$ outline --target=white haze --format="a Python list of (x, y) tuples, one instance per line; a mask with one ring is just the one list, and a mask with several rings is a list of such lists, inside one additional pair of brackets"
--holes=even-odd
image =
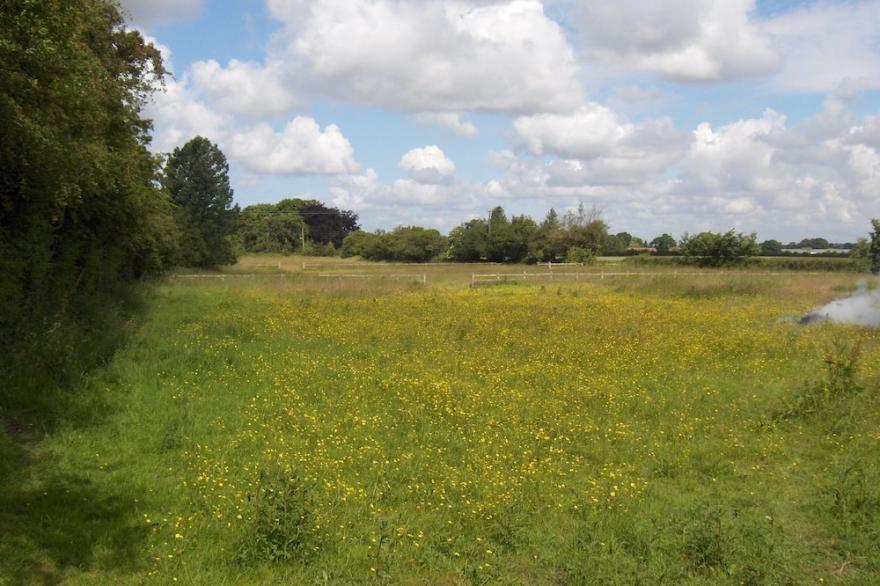
[(851, 296), (835, 300), (822, 307), (815, 310), (806, 315), (800, 322), (805, 323), (810, 323), (814, 321), (826, 320), (839, 323), (858, 325), (875, 328), (880, 328), (880, 289), (868, 290), (863, 284), (857, 292)]

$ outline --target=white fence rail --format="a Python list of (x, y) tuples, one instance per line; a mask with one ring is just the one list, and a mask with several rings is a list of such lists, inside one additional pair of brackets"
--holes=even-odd
[[(312, 277), (334, 279), (391, 279), (398, 280), (407, 279), (424, 284), (427, 283), (427, 273), (415, 274), (364, 273), (356, 274), (332, 273), (318, 273), (308, 276)], [(183, 279), (211, 279), (242, 278), (267, 277), (285, 278), (294, 276), (283, 273), (228, 273), (226, 274), (183, 274), (171, 275), (172, 278)]]
[(315, 275), (320, 278), (339, 279), (372, 279), (390, 278), (396, 280), (407, 279), (425, 284), (427, 283), (427, 273), (417, 274), (392, 274), (384, 273), (358, 274), (322, 273)]
[[(708, 277), (745, 276), (757, 277), (772, 276), (789, 276), (793, 273), (773, 272), (720, 271), (683, 271), (661, 272), (620, 272), (602, 271), (600, 272), (554, 272), (538, 273), (534, 272), (508, 273), (472, 273), (471, 288), (482, 283), (486, 284), (525, 281), (532, 280), (587, 281), (593, 279), (603, 280), (607, 278), (630, 277)], [(796, 275), (815, 275), (821, 273), (813, 272), (803, 272), (797, 271)]]
[(626, 276), (649, 276), (658, 275), (661, 273), (634, 273), (612, 272), (601, 272), (597, 273), (589, 272), (576, 272), (572, 273), (552, 272), (543, 273), (529, 272), (523, 272), (521, 273), (498, 273), (482, 274), (472, 273), (471, 284), (472, 287), (480, 283), (493, 283), (517, 281), (540, 280), (573, 280), (577, 281), (597, 278), (601, 280), (607, 277)]
[(171, 275), (172, 278), (187, 279), (215, 279), (238, 278), (252, 278), (258, 275), (254, 273), (231, 273), (227, 274), (179, 274)]

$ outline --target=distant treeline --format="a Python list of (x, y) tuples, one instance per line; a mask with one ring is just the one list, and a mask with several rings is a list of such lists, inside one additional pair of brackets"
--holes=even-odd
[[(648, 241), (623, 231), (612, 234), (597, 208), (586, 209), (582, 206), (561, 216), (552, 208), (540, 223), (525, 215), (508, 216), (502, 207), (493, 208), (488, 218), (477, 218), (464, 222), (445, 235), (435, 229), (416, 226), (400, 226), (390, 231), (367, 232), (360, 230), (355, 212), (327, 207), (313, 200), (289, 199), (278, 203), (249, 206), (240, 213), (238, 238), (242, 251), (249, 252), (301, 253), (309, 255), (336, 255), (378, 261), (428, 262), (435, 261), (528, 263), (549, 262), (591, 263), (598, 256), (651, 256), (679, 258), (681, 264), (716, 266), (740, 262), (750, 256), (850, 258), (848, 268), (865, 269), (869, 243), (865, 238), (856, 243), (833, 244), (822, 238), (811, 238), (785, 244), (775, 240), (757, 241), (757, 234), (704, 232), (697, 234), (685, 234), (678, 240), (666, 232)], [(800, 269), (803, 263), (791, 265)]]

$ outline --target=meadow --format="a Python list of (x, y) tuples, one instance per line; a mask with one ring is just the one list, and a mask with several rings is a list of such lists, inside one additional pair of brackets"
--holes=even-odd
[(506, 283), (470, 288), (471, 272), (523, 272), (524, 268), (343, 264), (254, 256), (213, 277), (171, 277), (144, 287), (142, 306), (129, 317), (127, 340), (112, 357), (61, 397), (50, 422), (7, 419), (0, 448), (0, 583), (143, 584), (872, 584), (880, 581), (880, 332), (829, 323), (800, 326), (792, 319), (853, 289), (862, 277), (854, 274), (678, 274)]

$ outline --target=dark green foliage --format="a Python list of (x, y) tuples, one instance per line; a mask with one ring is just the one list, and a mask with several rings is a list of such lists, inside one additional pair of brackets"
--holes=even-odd
[(765, 256), (776, 256), (782, 254), (783, 247), (782, 243), (776, 240), (770, 240), (763, 241), (760, 245), (761, 249), (761, 254)]
[(633, 236), (627, 232), (622, 232), (615, 234), (606, 236), (603, 243), (601, 253), (606, 256), (621, 256), (632, 253), (632, 248), (642, 248), (647, 247), (647, 243), (643, 239)]
[(595, 254), (589, 249), (577, 247), (568, 248), (565, 259), (565, 262), (569, 263), (590, 264), (595, 263)]
[(520, 262), (527, 257), (529, 250), (529, 242), (537, 235), (537, 226), (532, 219), (525, 216), (515, 216), (509, 221), (502, 207), (497, 207), (492, 210), (487, 228), (486, 249), (487, 260), (494, 262)]
[(358, 230), (357, 216), (353, 211), (327, 207), (319, 201), (294, 198), (282, 200), (276, 204), (262, 204), (249, 206), (241, 212), (238, 229), (238, 233), (244, 249), (249, 252), (260, 252), (289, 253), (298, 251), (304, 254), (321, 256), (334, 255), (336, 250), (341, 248), (346, 237)]
[(459, 262), (477, 262), (486, 257), (488, 250), (488, 223), (483, 219), (475, 219), (464, 223), (450, 231), (449, 237), (449, 249), (448, 254), (451, 260)]
[(354, 232), (345, 238), (342, 248), (342, 257), (359, 256), (367, 260), (384, 261), (426, 262), (440, 255), (447, 249), (447, 239), (435, 229), (428, 229), (414, 226), (406, 227), (401, 226), (390, 232), (369, 233), (361, 231)]
[(828, 240), (824, 238), (818, 237), (816, 238), (807, 238), (803, 239), (799, 242), (797, 246), (798, 248), (821, 249), (828, 249), (830, 246)]
[[(834, 272), (846, 272), (859, 270), (850, 258), (832, 257), (807, 257), (793, 256), (791, 257), (753, 257), (741, 259), (736, 263), (737, 268), (778, 271), (783, 270), (817, 272), (821, 271)], [(683, 266), (681, 267), (705, 266), (705, 261), (700, 257), (674, 256), (636, 256), (627, 258), (624, 262), (629, 266), (652, 267), (663, 266), (670, 267)]]
[(880, 561), (880, 496), (880, 466), (875, 458), (865, 458), (850, 456), (844, 456), (831, 471), (831, 481), (824, 489), (819, 500), (819, 507), (829, 521), (834, 539), (833, 548), (846, 560), (842, 565), (843, 569), (855, 562), (857, 571), (875, 571)]
[[(87, 329), (95, 311), (118, 295), (121, 285), (150, 271), (165, 267), (174, 245), (176, 233), (168, 200), (156, 187), (157, 163), (146, 149), (150, 124), (138, 114), (145, 98), (164, 74), (159, 52), (136, 32), (125, 30), (117, 8), (99, 0), (8, 0), (0, 11), (0, 248), (0, 333), (4, 341), (3, 362), (25, 362), (37, 369), (44, 367), (34, 359), (56, 331)], [(64, 336), (66, 343), (74, 343), (75, 337)]]
[(237, 206), (233, 206), (233, 192), (229, 184), (227, 159), (219, 148), (204, 137), (196, 137), (171, 153), (165, 166), (162, 183), (175, 205), (175, 219), (181, 231), (182, 239), (178, 260), (181, 264), (191, 266), (212, 266), (234, 263), (236, 259), (230, 239), (236, 228), (238, 211)]
[(413, 227), (400, 227), (382, 236), (387, 243), (387, 249), (389, 253), (389, 260), (395, 260), (417, 262), (426, 262), (446, 251), (446, 238), (436, 230), (412, 226)]
[(241, 212), (239, 218), (239, 235), (244, 249), (249, 252), (264, 252), (288, 254), (301, 249), (307, 230), (302, 218), (297, 211), (285, 209), (282, 204), (288, 200), (284, 200), (277, 205), (269, 204), (261, 204), (245, 207)]
[(849, 258), (852, 265), (853, 270), (860, 272), (869, 272), (871, 269), (871, 258), (870, 253), (871, 249), (871, 245), (866, 238), (859, 238), (857, 242), (852, 250)]
[(258, 561), (280, 562), (305, 560), (313, 554), (318, 541), (316, 525), (312, 512), (313, 505), (301, 477), (279, 470), (269, 472), (261, 471), (254, 492), (248, 496), (251, 509), (249, 513), (249, 529), (239, 547), (239, 557), (243, 562)]
[(381, 233), (371, 233), (359, 230), (348, 235), (343, 242), (341, 250), (341, 257), (348, 258), (358, 256), (365, 258), (371, 258), (373, 248), (377, 246), (381, 240)]
[(639, 245), (643, 244), (640, 239), (634, 237), (627, 232), (621, 232), (612, 236), (615, 238), (622, 244), (623, 244), (624, 248), (628, 247), (631, 245)]
[(357, 214), (349, 210), (343, 210), (327, 207), (323, 203), (313, 200), (292, 199), (283, 201), (288, 203), (285, 209), (298, 212), (307, 225), (309, 238), (315, 243), (324, 244), (332, 243), (336, 248), (340, 248), (346, 236), (359, 229)]
[(563, 257), (566, 252), (566, 248), (565, 233), (555, 210), (551, 208), (544, 220), (539, 226), (538, 231), (530, 245), (530, 249), (529, 260), (538, 262), (543, 261), (554, 261)]
[(303, 255), (307, 256), (326, 257), (333, 257), (337, 256), (337, 251), (336, 247), (332, 241), (323, 244), (307, 240), (305, 246), (301, 251)]
[(871, 221), (873, 229), (870, 235), (870, 243), (868, 252), (868, 256), (870, 263), (870, 269), (872, 273), (876, 274), (880, 273), (880, 220), (876, 219), (872, 219)]
[(565, 235), (566, 248), (582, 248), (588, 250), (594, 255), (600, 252), (608, 235), (607, 226), (601, 217), (601, 212), (596, 206), (587, 211), (581, 203), (576, 212), (569, 212), (563, 217), (562, 225)]
[(587, 250), (592, 257), (601, 251), (608, 237), (606, 224), (602, 221), (600, 212), (594, 208), (587, 211), (581, 205), (576, 212), (568, 212), (561, 221), (552, 208), (540, 226), (527, 216), (515, 216), (509, 220), (501, 206), (492, 210), (489, 220), (475, 219), (460, 225), (450, 232), (448, 256), (451, 260), (462, 262), (477, 262), (484, 259), (493, 262), (537, 262), (558, 261), (565, 258), (570, 248)]
[(732, 229), (725, 233), (705, 232), (692, 236), (687, 234), (682, 236), (681, 247), (686, 257), (700, 258), (699, 263), (709, 266), (721, 266), (731, 264), (759, 253), (761, 249), (757, 243), (757, 237), (755, 233), (749, 234), (737, 233)]
[(606, 239), (602, 250), (602, 254), (608, 256), (620, 256), (626, 254), (628, 244), (629, 240), (622, 238), (618, 235), (609, 235)]
[(678, 584), (682, 583), (729, 584), (794, 584), (800, 572), (792, 562), (792, 544), (770, 511), (739, 503), (725, 495), (707, 495), (698, 491), (688, 494), (665, 493), (661, 490), (650, 503), (636, 511), (623, 512), (613, 509), (588, 510), (580, 514), (566, 550), (561, 553), (559, 560), (565, 583), (588, 584)]
[(657, 249), (658, 253), (665, 253), (676, 247), (677, 243), (674, 237), (666, 233), (665, 233), (653, 239), (650, 243), (651, 246)]

